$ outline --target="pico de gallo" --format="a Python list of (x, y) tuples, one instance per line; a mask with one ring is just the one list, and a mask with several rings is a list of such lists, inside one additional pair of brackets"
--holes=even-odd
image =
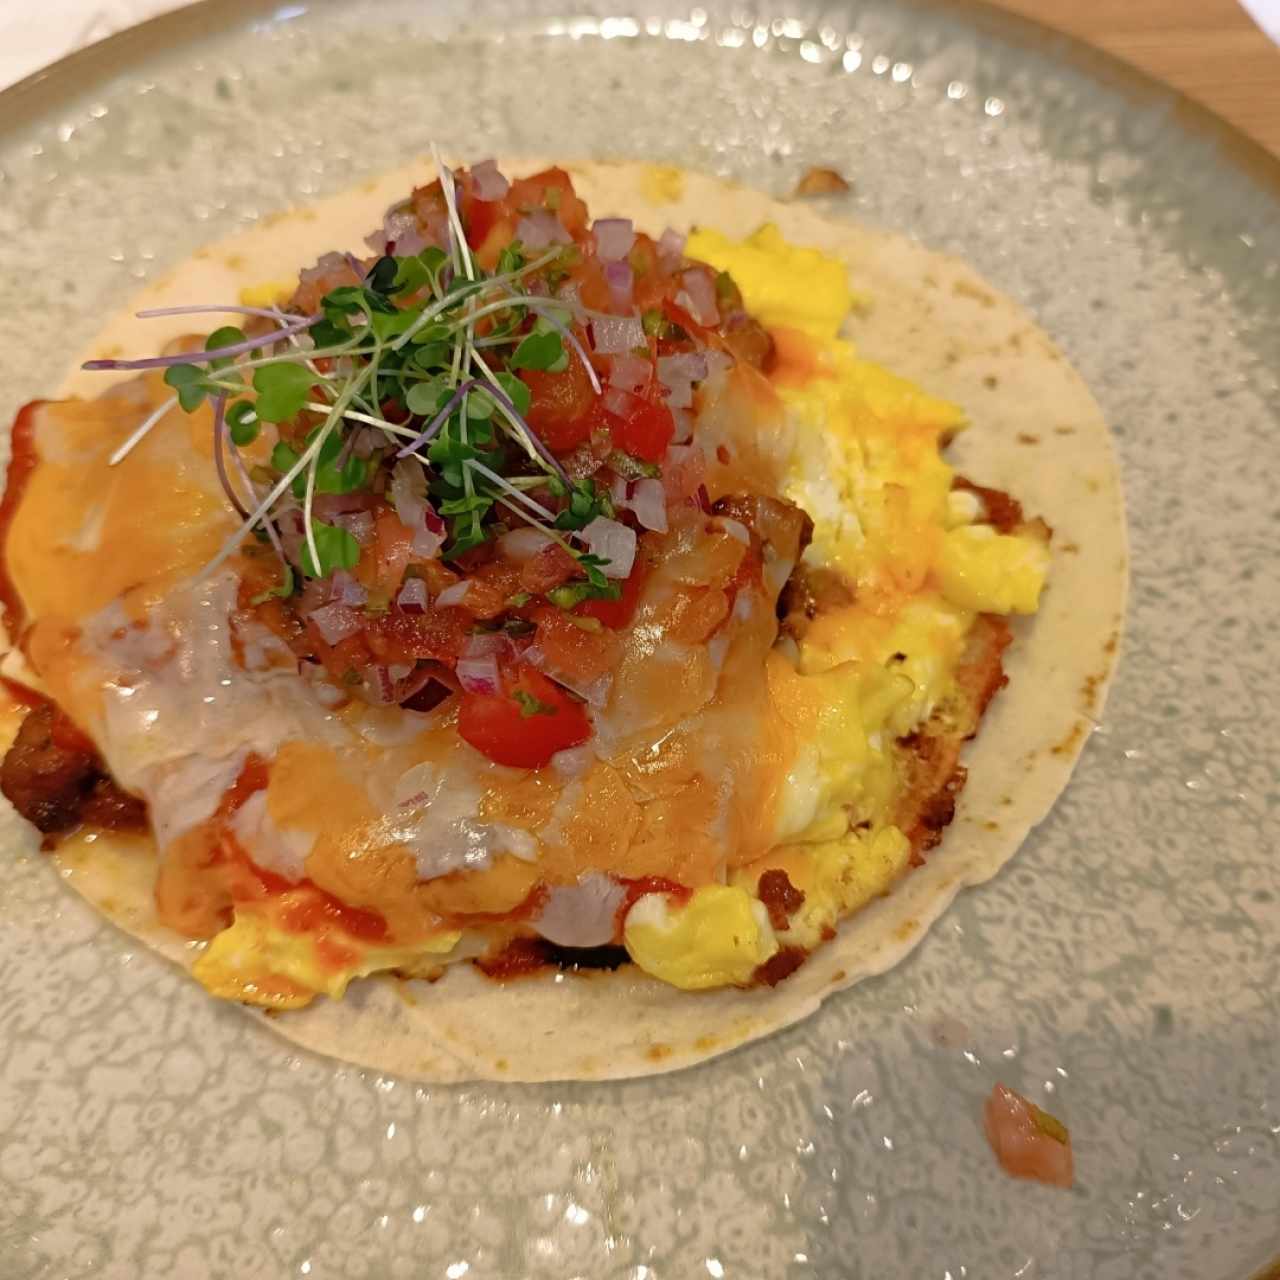
[[(236, 554), (240, 570), (240, 608), (284, 640), (300, 662), (322, 671), (336, 696), (425, 713), (455, 697), (459, 736), (494, 763), (534, 769), (592, 736), (588, 707), (604, 705), (656, 544), (677, 508), (710, 510), (693, 413), (698, 385), (740, 360), (762, 368), (771, 358), (771, 337), (748, 316), (731, 277), (685, 257), (682, 238), (670, 230), (656, 241), (620, 217), (591, 220), (566, 171), (556, 167), (510, 182), (491, 161), (440, 175), (388, 211), (365, 256), (331, 253), (303, 273), (291, 300), (276, 308), (243, 307), (243, 325), (216, 330), (198, 351), (137, 361), (96, 360), (96, 369), (165, 368), (165, 380), (183, 410), (212, 405), (218, 477), (244, 523), (213, 566)], [(723, 559), (722, 582), (699, 582), (699, 602), (684, 625), (706, 640), (728, 614), (736, 591), (761, 571), (758, 535), (729, 520), (747, 550)], [(156, 413), (117, 454), (117, 461), (164, 415)]]

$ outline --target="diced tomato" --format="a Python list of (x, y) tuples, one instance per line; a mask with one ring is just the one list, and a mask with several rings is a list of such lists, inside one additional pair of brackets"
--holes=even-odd
[(521, 586), (525, 591), (536, 594), (543, 594), (579, 575), (581, 570), (576, 560), (558, 544), (553, 544), (540, 551), (523, 565), (520, 576)]
[(657, 462), (663, 457), (674, 435), (675, 427), (673, 416), (667, 406), (653, 398), (642, 397), (633, 393), (611, 393), (612, 404), (622, 403), (625, 407), (622, 412), (607, 411), (604, 416), (616, 447), (633, 456), (651, 462)]
[(555, 753), (581, 744), (590, 737), (591, 725), (583, 706), (535, 669), (523, 666), (505, 675), (501, 694), (462, 694), (457, 730), (462, 738), (492, 761), (512, 767), (537, 768), (547, 764)]
[(553, 167), (513, 183), (507, 199), (509, 205), (517, 210), (542, 207), (553, 209), (568, 232), (577, 239), (586, 233), (588, 219), (587, 205), (575, 194), (570, 177), (566, 171), (557, 167)]
[(406, 567), (413, 555), (412, 546), (413, 532), (401, 522), (395, 511), (387, 506), (378, 510), (375, 519), (375, 558), (372, 565), (374, 586), (383, 591), (394, 594), (400, 587)]
[(460, 607), (474, 617), (487, 620), (497, 617), (507, 610), (507, 600), (521, 589), (520, 568), (508, 561), (494, 560), (484, 566), (476, 573), (469, 576), (470, 586)]
[(1073, 1157), (1069, 1132), (1060, 1122), (1014, 1091), (998, 1083), (984, 1105), (984, 1126), (987, 1138), (1002, 1168), (1011, 1175), (1062, 1187), (1071, 1187), (1074, 1178)]
[(532, 616), (537, 626), (537, 641), (545, 656), (548, 668), (558, 674), (587, 684), (604, 675), (615, 666), (619, 656), (617, 637), (607, 630), (592, 630), (574, 621), (570, 615), (553, 606), (545, 606), (535, 610)]
[(547, 447), (556, 452), (565, 452), (587, 440), (593, 424), (592, 411), (596, 403), (597, 396), (582, 362), (574, 353), (570, 353), (568, 366), (561, 374), (535, 370), (521, 370), (519, 375), (531, 392), (531, 403), (525, 419)]
[(426, 658), (453, 664), (463, 651), (471, 621), (470, 616), (458, 608), (429, 609), (419, 615), (393, 609), (371, 621), (364, 633), (374, 660), (382, 664), (404, 663)]
[(596, 257), (588, 257), (572, 273), (572, 278), (578, 287), (578, 297), (583, 306), (592, 311), (609, 312), (613, 311), (612, 294), (604, 274), (603, 264)]
[(636, 611), (644, 581), (647, 574), (647, 566), (643, 557), (637, 556), (631, 574), (621, 584), (621, 595), (617, 600), (597, 599), (584, 600), (577, 605), (574, 612), (580, 616), (595, 618), (608, 628), (619, 630), (629, 625)]
[(349, 670), (361, 670), (373, 662), (374, 657), (367, 639), (369, 632), (359, 632), (340, 641), (331, 647), (324, 641), (315, 625), (308, 621), (307, 634), (315, 653), (331, 676), (340, 682)]

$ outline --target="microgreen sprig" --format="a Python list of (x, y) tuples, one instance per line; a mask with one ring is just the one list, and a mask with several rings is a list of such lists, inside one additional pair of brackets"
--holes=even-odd
[[(349, 530), (316, 517), (318, 495), (348, 493), (371, 484), (378, 467), (411, 457), (426, 471), (428, 492), (452, 527), (445, 555), (456, 557), (491, 536), (483, 521), (495, 506), (517, 513), (578, 559), (592, 592), (614, 592), (593, 556), (568, 544), (594, 516), (613, 514), (607, 495), (572, 479), (526, 420), (531, 396), (518, 371), (561, 374), (576, 357), (597, 395), (602, 388), (586, 351), (571, 329), (577, 306), (531, 291), (526, 281), (541, 271), (558, 271), (573, 247), (557, 245), (530, 260), (517, 241), (503, 250), (494, 273), (481, 270), (467, 241), (453, 172), (435, 155), (449, 242), (446, 250), (433, 245), (412, 256), (383, 255), (369, 264), (346, 254), (347, 280), (327, 290), (315, 314), (299, 315), (282, 308), (208, 304), (149, 309), (140, 317), (221, 314), (271, 322), (267, 331), (251, 336), (229, 325), (212, 333), (203, 350), (136, 360), (96, 359), (83, 367), (111, 371), (161, 369), (174, 394), (145, 419), (109, 458), (114, 466), (177, 407), (190, 414), (207, 402), (212, 407), (215, 469), (241, 524), (205, 571), (211, 574), (231, 556), (249, 532), (259, 532), (285, 558), (278, 521), (300, 509), (302, 550), (292, 563), (314, 578), (355, 564), (361, 549)], [(565, 509), (551, 510), (528, 491), (547, 487)], [(356, 432), (369, 432), (368, 447), (353, 454)], [(253, 467), (246, 466), (242, 450), (259, 450)]]

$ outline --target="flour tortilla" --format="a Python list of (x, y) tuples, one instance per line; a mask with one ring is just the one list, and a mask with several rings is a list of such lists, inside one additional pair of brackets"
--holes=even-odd
[[(305, 1010), (257, 1018), (295, 1044), (369, 1068), (426, 1081), (608, 1079), (654, 1074), (694, 1064), (805, 1018), (829, 995), (891, 967), (910, 951), (963, 887), (984, 882), (1004, 865), (1061, 793), (1101, 708), (1116, 658), (1127, 589), (1127, 545), (1117, 463), (1100, 411), (1081, 379), (1017, 304), (996, 292), (964, 264), (895, 235), (827, 219), (810, 206), (784, 203), (711, 177), (686, 173), (678, 200), (658, 200), (653, 170), (642, 164), (570, 165), (577, 188), (595, 216), (626, 216), (651, 233), (703, 224), (739, 237), (772, 219), (790, 241), (839, 255), (848, 263), (853, 285), (874, 303), (847, 326), (861, 353), (967, 409), (973, 423), (947, 454), (959, 472), (982, 484), (1008, 490), (1054, 529), (1052, 573), (1038, 616), (1018, 621), (1005, 665), (1010, 679), (963, 758), (970, 776), (942, 845), (886, 895), (842, 923), (838, 937), (777, 988), (683, 993), (626, 968), (614, 974), (544, 975), (499, 986), (462, 963), (434, 984), (377, 979), (355, 983), (341, 1003), (321, 998)], [(353, 192), (277, 218), (208, 248), (150, 288), (100, 336), (86, 356), (145, 353), (190, 326), (190, 321), (137, 321), (133, 310), (210, 299), (234, 300), (242, 286), (284, 279), (332, 247), (357, 249), (389, 204), (426, 179), (430, 163), (421, 160)], [(70, 884), (124, 930), (189, 969), (197, 949), (159, 926), (152, 907), (153, 857), (140, 843), (103, 837), (90, 844), (72, 840), (57, 856)], [(103, 390), (103, 378), (76, 372), (61, 391), (93, 396)], [(506, 173), (532, 172), (546, 162), (508, 160)]]

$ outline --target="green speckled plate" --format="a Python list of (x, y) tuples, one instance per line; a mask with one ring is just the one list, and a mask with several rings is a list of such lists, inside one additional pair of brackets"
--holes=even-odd
[[(20, 1278), (493, 1277), (1075, 1277), (1241, 1280), (1280, 1251), (1280, 874), (1276, 858), (1280, 499), (1280, 167), (1221, 126), (1114, 64), (981, 8), (880, 1), (752, 12), (711, 0), (692, 12), (655, 0), (634, 15), (580, 1), (573, 18), (539, 0), (278, 4), (213, 0), (87, 50), (0, 97), (0, 419), (60, 380), (69, 356), (141, 282), (199, 245), (278, 208), (350, 186), (437, 141), (448, 151), (639, 157), (711, 170), (782, 194), (811, 163), (833, 166), (855, 181), (836, 212), (904, 230), (964, 257), (1032, 310), (1086, 377), (1116, 429), (1128, 499), (1134, 582), (1126, 654), (1105, 715), (1065, 796), (1004, 874), (960, 901), (909, 961), (830, 1002), (803, 1025), (679, 1076), (608, 1085), (422, 1088), (297, 1055), (98, 920), (11, 834), (0, 912), (0, 1276)], [(981, 1139), (980, 1100), (997, 1077), (1043, 1102), (1072, 1126), (1079, 1181), (1069, 1194), (1004, 1178)]]

